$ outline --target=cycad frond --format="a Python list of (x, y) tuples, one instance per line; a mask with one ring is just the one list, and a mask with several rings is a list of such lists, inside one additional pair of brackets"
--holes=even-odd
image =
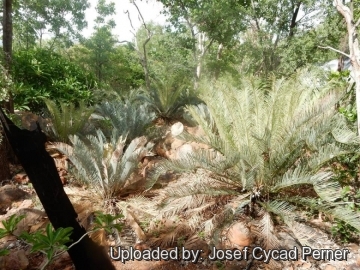
[(328, 210), (327, 212), (331, 214), (333, 217), (344, 221), (348, 224), (360, 231), (360, 213), (358, 212), (356, 212), (345, 207), (341, 207), (337, 206), (337, 207)]
[(259, 238), (263, 240), (262, 246), (266, 249), (275, 249), (279, 247), (280, 245), (278, 238), (276, 236), (272, 219), (269, 213), (265, 211), (264, 210), (261, 214), (260, 221), (259, 219), (256, 225), (256, 226), (253, 231), (256, 236), (261, 237)]
[(193, 90), (188, 88), (188, 86), (184, 83), (179, 82), (174, 78), (169, 77), (165, 80), (159, 79), (153, 82), (153, 86), (149, 92), (144, 92), (144, 94), (139, 96), (139, 99), (145, 101), (156, 114), (158, 117), (167, 118), (172, 118), (177, 117), (183, 107), (188, 104), (196, 104), (200, 102)]
[(132, 141), (124, 153), (125, 140), (121, 137), (117, 140), (111, 139), (117, 144), (108, 143), (103, 133), (98, 129), (97, 136), (89, 135), (85, 141), (75, 135), (71, 137), (72, 146), (62, 143), (57, 143), (55, 146), (68, 157), (75, 167), (84, 182), (93, 184), (95, 192), (99, 194), (103, 198), (109, 198), (119, 193), (131, 176), (137, 169), (141, 158), (150, 151), (151, 145), (146, 145), (146, 138), (137, 138)]
[(114, 101), (109, 101), (101, 104), (96, 107), (96, 112), (102, 116), (97, 118), (108, 120), (110, 121), (116, 133), (112, 137), (117, 138), (120, 136), (127, 138), (127, 143), (134, 139), (143, 135), (147, 127), (155, 117), (154, 114), (149, 112), (148, 108), (144, 105), (140, 105), (131, 103), (127, 101), (116, 100)]
[(319, 231), (303, 223), (295, 222), (297, 221), (285, 219), (285, 221), (288, 226), (291, 230), (298, 241), (304, 246), (309, 246), (313, 248), (319, 248), (321, 247), (320, 243), (324, 242), (324, 236), (319, 234)]
[(78, 107), (76, 108), (74, 104), (70, 104), (60, 103), (60, 109), (54, 101), (47, 99), (43, 99), (50, 113), (51, 117), (51, 132), (57, 141), (65, 142), (69, 142), (69, 135), (73, 135), (79, 132), (83, 128), (93, 111), (93, 109), (86, 106), (85, 102), (80, 102)]

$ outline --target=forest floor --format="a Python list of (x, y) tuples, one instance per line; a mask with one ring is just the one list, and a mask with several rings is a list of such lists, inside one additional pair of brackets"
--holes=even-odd
[[(179, 220), (162, 220), (155, 222), (148, 221), (146, 225), (142, 224), (141, 219), (135, 210), (132, 215), (120, 221), (125, 225), (119, 236), (121, 247), (128, 250), (132, 247), (141, 251), (155, 249), (157, 243), (162, 243), (161, 250), (171, 251), (177, 248), (195, 252), (202, 251), (196, 262), (182, 258), (175, 260), (154, 260), (150, 261), (140, 260), (127, 261), (126, 263), (114, 259), (113, 263), (117, 269), (130, 270), (138, 270), (185, 269), (189, 270), (204, 269), (216, 269), (220, 270), (231, 269), (278, 269), (293, 270), (297, 269), (344, 270), (353, 270), (360, 269), (360, 254), (359, 239), (352, 243), (342, 244), (334, 240), (329, 232), (331, 224), (320, 216), (315, 216), (308, 221), (314, 228), (314, 235), (322, 239), (321, 243), (315, 243), (315, 250), (349, 250), (346, 260), (331, 261), (327, 260), (318, 260), (309, 256), (305, 261), (301, 257), (301, 251), (295, 260), (271, 260), (270, 264), (264, 263), (262, 259), (257, 259), (251, 256), (253, 248), (261, 246), (256, 238), (250, 237), (247, 229), (242, 227), (240, 223), (233, 224), (227, 230), (221, 241), (227, 243), (217, 248), (232, 250), (238, 249), (242, 251), (248, 246), (248, 257), (235, 260), (210, 260), (213, 253), (206, 240), (200, 237), (188, 237), (184, 231), (184, 237), (172, 236), (171, 230), (180, 224), (187, 222), (186, 218)], [(31, 233), (44, 229), (49, 222), (38, 198), (27, 176), (20, 166), (12, 166), (12, 179), (0, 186), (0, 221), (6, 220), (13, 214), (24, 214), (25, 218), (19, 223), (14, 235), (20, 235), (23, 231)], [(87, 230), (91, 229), (91, 219), (95, 211), (100, 210), (109, 213), (117, 213), (111, 210), (119, 201), (111, 201), (104, 205), (103, 201), (98, 199), (91, 190), (75, 182), (63, 164), (63, 156), (52, 153), (65, 190), (78, 214), (79, 221)], [(0, 240), (0, 249), (6, 248), (11, 252), (7, 255), (0, 257), (0, 270), (25, 269), (29, 270), (40, 269), (41, 265), (45, 259), (45, 255), (40, 253), (30, 253), (31, 247), (14, 236), (6, 236)], [(191, 178), (187, 174), (175, 175), (170, 174), (159, 182), (158, 187), (146, 193), (129, 193), (120, 199), (125, 203), (136, 195), (140, 195), (155, 202), (161, 200), (161, 189), (168, 187), (175, 188), (190, 184)], [(289, 251), (297, 247), (300, 252), (301, 247), (286, 227), (279, 223), (276, 227), (276, 234), (285, 250)], [(66, 252), (54, 260), (47, 268), (51, 270), (62, 269), (68, 270), (75, 269), (69, 256)], [(116, 245), (115, 239), (102, 234), (94, 234), (91, 238), (109, 250)], [(163, 226), (167, 230), (159, 230), (157, 234), (151, 233), (150, 226)], [(143, 162), (140, 173), (146, 173), (145, 167), (149, 167), (151, 161)], [(223, 208), (217, 206), (209, 215), (219, 214)], [(230, 204), (230, 200), (221, 205)], [(164, 240), (168, 236), (172, 241)], [(0, 227), (4, 226), (0, 222)], [(253, 253), (258, 257), (258, 253)]]

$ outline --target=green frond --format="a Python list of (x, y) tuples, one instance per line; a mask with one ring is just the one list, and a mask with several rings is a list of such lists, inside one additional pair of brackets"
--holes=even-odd
[(146, 139), (142, 137), (132, 140), (124, 153), (125, 140), (121, 137), (116, 140), (113, 139), (109, 140), (117, 143), (115, 144), (107, 141), (103, 133), (99, 129), (96, 136), (90, 135), (85, 139), (81, 139), (76, 135), (71, 137), (72, 146), (62, 143), (55, 144), (57, 148), (66, 155), (75, 167), (84, 182), (92, 184), (95, 192), (99, 194), (103, 198), (109, 198), (119, 193), (131, 176), (137, 169), (141, 158), (149, 152), (152, 146), (151, 144), (146, 145)]
[(336, 207), (327, 211), (329, 214), (333, 215), (333, 217), (343, 221), (360, 231), (360, 212), (356, 212), (347, 208), (343, 206), (336, 206)]
[(341, 198), (341, 191), (342, 189), (339, 183), (335, 181), (331, 181), (328, 179), (325, 178), (321, 179), (315, 183), (314, 188), (316, 192), (322, 200), (329, 202), (332, 202), (340, 198)]
[(109, 101), (101, 104), (96, 107), (96, 113), (99, 114), (96, 118), (97, 118), (101, 121), (109, 121), (112, 126), (110, 129), (111, 130), (115, 129), (115, 134), (112, 134), (113, 138), (117, 138), (121, 136), (126, 137), (127, 143), (136, 138), (141, 136), (145, 134), (145, 131), (148, 126), (155, 117), (153, 113), (149, 112), (149, 109), (144, 105), (134, 104), (127, 101), (113, 100), (115, 101)]
[(292, 205), (285, 201), (276, 201), (276, 200), (268, 202), (260, 203), (267, 212), (271, 212), (283, 218), (284, 219), (292, 217), (294, 217), (295, 213), (296, 207)]
[(78, 107), (76, 108), (74, 104), (70, 104), (60, 103), (60, 109), (54, 101), (47, 99), (43, 99), (50, 113), (51, 117), (51, 127), (50, 125), (51, 132), (57, 141), (65, 142), (69, 142), (69, 135), (74, 135), (82, 130), (93, 111), (93, 109), (86, 106), (85, 102), (80, 102)]
[(272, 192), (276, 192), (280, 190), (281, 189), (286, 188), (297, 185), (306, 184), (316, 185), (316, 187), (321, 187), (320, 183), (324, 183), (324, 181), (328, 181), (332, 176), (332, 172), (324, 172), (326, 171), (319, 172), (315, 174), (310, 173), (308, 169), (300, 166), (291, 171), (287, 171), (287, 172), (283, 174), (283, 176), (279, 182), (274, 185), (271, 189)]

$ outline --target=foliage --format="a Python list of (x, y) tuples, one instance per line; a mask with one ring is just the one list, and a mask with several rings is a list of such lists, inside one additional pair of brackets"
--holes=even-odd
[(207, 33), (210, 39), (213, 39), (220, 43), (229, 44), (240, 31), (244, 29), (244, 22), (242, 17), (243, 11), (246, 8), (250, 5), (250, 1), (218, 1), (214, 0), (210, 1), (189, 1), (167, 0), (159, 0), (164, 4), (166, 13), (171, 15), (170, 20), (175, 26), (179, 27), (183, 18), (193, 24), (197, 26), (200, 31)]
[(16, 215), (14, 214), (10, 216), (8, 220), (3, 220), (2, 223), (4, 227), (5, 228), (0, 228), (0, 238), (2, 238), (7, 235), (11, 235), (15, 231), (18, 224), (25, 216), (23, 215)]
[[(110, 233), (114, 229), (121, 232), (123, 225), (122, 223), (116, 223), (115, 221), (124, 216), (121, 214), (114, 216), (97, 211), (95, 214), (95, 225), (93, 229), (85, 234), (76, 242), (69, 245), (69, 242), (73, 242), (70, 238), (73, 230), (71, 227), (54, 229), (50, 223), (46, 226), (45, 230), (41, 230), (31, 233), (23, 232), (18, 238), (26, 241), (27, 244), (31, 245), (31, 252), (41, 252), (45, 254), (47, 259), (42, 265), (41, 269), (45, 269), (53, 260), (56, 256), (57, 257), (79, 242), (83, 237), (98, 230), (102, 229)], [(19, 215), (14, 214), (7, 219), (2, 221), (4, 228), (0, 228), (0, 239), (8, 235), (12, 235), (18, 224), (26, 215)], [(10, 250), (4, 249), (0, 251), (0, 256), (8, 255)]]
[(86, 27), (85, 15), (85, 11), (89, 6), (88, 0), (80, 0), (75, 2), (70, 0), (51, 0), (46, 2), (42, 2), (31, 0), (26, 1), (14, 1), (13, 5), (14, 45), (18, 48), (31, 49), (38, 42), (41, 47), (43, 36), (46, 32), (50, 32), (54, 37), (50, 45), (50, 49), (56, 41), (68, 43), (72, 39), (78, 35), (80, 31)]
[(152, 145), (146, 144), (147, 141), (145, 137), (136, 138), (130, 142), (125, 150), (125, 143), (126, 139), (122, 137), (112, 136), (110, 142), (107, 142), (103, 132), (97, 129), (96, 136), (88, 135), (84, 140), (75, 135), (69, 138), (73, 146), (62, 143), (57, 143), (56, 147), (68, 157), (77, 170), (79, 175), (84, 182), (92, 185), (94, 192), (104, 199), (108, 199), (121, 194), (122, 189), (125, 187), (133, 173), (137, 171), (139, 161), (149, 152)]
[(92, 91), (96, 86), (96, 82), (92, 76), (60, 55), (45, 49), (35, 48), (36, 49), (17, 51), (14, 53), (13, 66), (13, 73), (15, 88), (13, 93), (16, 106), (28, 106), (32, 112), (39, 112), (44, 106), (43, 98), (49, 98), (56, 102), (60, 102), (77, 104), (81, 101), (87, 102), (92, 102)]
[(113, 223), (117, 220), (124, 217), (122, 214), (121, 214), (114, 216), (113, 216), (109, 214), (105, 214), (99, 211), (98, 210), (95, 214), (95, 219), (94, 221), (95, 225), (94, 230), (100, 229), (104, 229), (107, 233), (112, 233), (112, 229), (116, 229), (119, 232), (121, 232), (123, 228), (123, 224), (119, 223)]
[(154, 82), (152, 87), (149, 92), (144, 91), (143, 95), (139, 96), (139, 99), (145, 101), (149, 106), (151, 110), (155, 112), (157, 117), (167, 120), (181, 118), (183, 113), (182, 109), (187, 105), (200, 103), (201, 101), (197, 96), (194, 90), (181, 82), (182, 81), (177, 81), (170, 77), (166, 80), (158, 80)]
[(331, 228), (331, 232), (334, 237), (339, 237), (343, 243), (347, 243), (352, 239), (354, 238), (354, 234), (356, 234), (356, 236), (359, 232), (360, 231), (347, 224), (344, 221), (340, 220), (336, 220), (336, 224)]
[(86, 104), (82, 101), (79, 102), (79, 106), (76, 108), (74, 104), (66, 104), (62, 102), (60, 104), (60, 110), (54, 101), (46, 99), (44, 101), (51, 116), (50, 132), (57, 141), (64, 142), (69, 142), (69, 135), (73, 135), (81, 131), (84, 126), (92, 113), (93, 109), (86, 106)]
[[(194, 41), (189, 36), (189, 32), (177, 32), (170, 28), (152, 23), (148, 23), (147, 27), (151, 32), (151, 38), (147, 45), (147, 50), (148, 62), (151, 78), (162, 81), (171, 80), (186, 83), (190, 86), (191, 80), (189, 80), (193, 75), (193, 71), (195, 67), (195, 63), (192, 50), (193, 49)], [(146, 30), (143, 26), (136, 34), (137, 43), (140, 44), (147, 38), (147, 34)]]
[(65, 244), (69, 243), (71, 240), (70, 238), (73, 228), (69, 227), (70, 228), (58, 228), (55, 231), (50, 223), (46, 227), (45, 234), (41, 231), (36, 231), (35, 233), (29, 234), (25, 232), (20, 237), (24, 239), (31, 245), (32, 245), (31, 252), (35, 252), (40, 251), (46, 254), (47, 260), (46, 264), (41, 268), (43, 269), (61, 252), (66, 250), (69, 248)]
[(145, 105), (136, 103), (126, 99), (125, 101), (119, 100), (107, 101), (101, 104), (96, 107), (96, 111), (100, 116), (100, 122), (104, 123), (109, 122), (112, 124), (106, 129), (103, 125), (103, 129), (108, 130), (113, 130), (113, 127), (116, 131), (115, 136), (121, 136), (126, 139), (127, 144), (137, 137), (142, 136), (151, 122), (155, 118), (154, 114), (150, 113), (148, 109)]
[[(200, 106), (188, 106), (188, 110), (207, 135), (192, 140), (210, 145), (213, 149), (198, 151), (176, 161), (165, 161), (154, 170), (150, 187), (159, 176), (169, 170), (180, 172), (197, 171), (201, 168), (208, 172), (190, 185), (165, 191), (163, 203), (165, 214), (174, 215), (185, 209), (193, 209), (192, 213), (198, 213), (197, 220), (193, 228), (205, 229), (207, 233), (221, 229), (224, 222), (229, 222), (235, 218), (231, 209), (225, 209), (221, 215), (205, 221), (201, 214), (215, 198), (218, 202), (222, 197), (231, 196), (238, 206), (235, 214), (243, 215), (250, 211), (253, 217), (257, 217), (258, 235), (266, 241), (265, 248), (275, 247), (276, 237), (272, 231), (274, 226), (270, 213), (280, 216), (302, 244), (310, 243), (309, 233), (310, 227), (296, 222), (296, 208), (293, 203), (313, 206), (311, 197), (298, 198), (309, 195), (302, 192), (300, 186), (311, 186), (314, 198), (318, 198), (319, 202), (316, 207), (358, 229), (360, 228), (359, 214), (333, 202), (340, 199), (341, 185), (332, 179), (333, 175), (330, 171), (323, 168), (329, 160), (353, 152), (358, 147), (359, 139), (346, 125), (345, 119), (337, 113), (334, 107), (341, 94), (331, 89), (324, 83), (314, 84), (310, 71), (304, 71), (287, 79), (278, 79), (270, 78), (266, 81), (252, 77), (243, 79), (239, 87), (234, 87), (223, 81), (206, 83), (202, 87), (202, 97), (206, 103), (210, 117), (203, 113)], [(189, 139), (189, 135), (184, 136)]]
[(13, 85), (13, 82), (11, 78), (8, 73), (2, 65), (0, 67), (0, 102), (4, 101), (8, 101), (9, 97), (9, 93)]
[[(14, 231), (15, 231), (18, 224), (25, 216), (23, 215), (16, 215), (14, 214), (10, 216), (8, 220), (3, 220), (2, 223), (4, 227), (5, 228), (0, 228), (0, 239), (6, 236), (7, 235), (12, 235)], [(9, 254), (9, 250), (5, 249), (1, 249), (3, 250), (0, 250), (0, 256), (4, 256), (8, 254)]]

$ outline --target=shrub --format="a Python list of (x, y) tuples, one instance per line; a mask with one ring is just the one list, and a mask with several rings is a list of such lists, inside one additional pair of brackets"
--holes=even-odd
[(60, 55), (48, 50), (40, 48), (35, 49), (15, 51), (13, 57), (13, 74), (15, 85), (13, 92), (15, 106), (25, 107), (26, 105), (32, 112), (39, 112), (44, 106), (43, 98), (50, 98), (56, 102), (74, 103), (76, 104), (81, 101), (88, 102), (92, 102), (92, 91), (96, 86), (96, 82), (92, 75), (86, 72)]

